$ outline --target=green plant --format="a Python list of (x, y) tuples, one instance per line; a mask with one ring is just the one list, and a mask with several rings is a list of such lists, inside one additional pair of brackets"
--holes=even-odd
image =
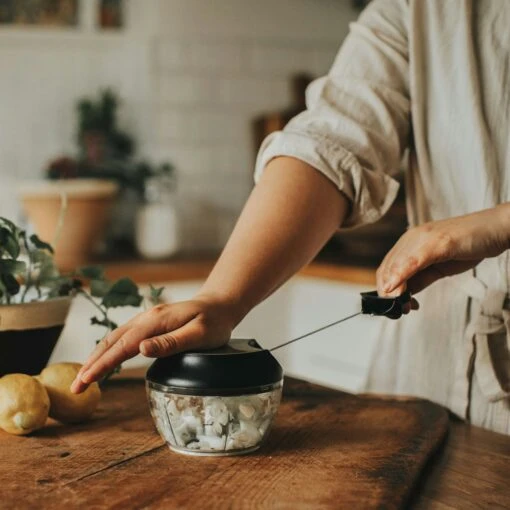
[(46, 170), (47, 177), (51, 179), (86, 178), (99, 178), (115, 180), (122, 187), (136, 190), (140, 198), (144, 195), (146, 180), (152, 177), (163, 177), (175, 182), (175, 171), (173, 165), (168, 163), (154, 164), (144, 160), (136, 161), (134, 157), (136, 146), (134, 138), (118, 126), (117, 115), (120, 101), (116, 93), (111, 89), (99, 90), (98, 96), (80, 98), (77, 104), (77, 124), (76, 139), (78, 143), (78, 156), (74, 158), (63, 156), (57, 158), (50, 162)]
[(150, 163), (147, 161), (140, 161), (134, 166), (134, 170), (131, 175), (131, 184), (133, 188), (137, 189), (140, 195), (143, 196), (145, 192), (147, 180), (156, 177), (161, 179), (161, 182), (164, 182), (174, 188), (176, 183), (175, 168), (171, 163), (164, 163), (157, 165)]
[[(90, 319), (91, 324), (105, 327), (108, 332), (119, 326), (110, 318), (111, 309), (127, 306), (138, 307), (145, 300), (152, 304), (158, 304), (163, 288), (150, 287), (149, 296), (142, 296), (138, 287), (131, 279), (127, 278), (111, 281), (106, 278), (102, 267), (96, 266), (83, 267), (67, 274), (61, 274), (54, 262), (53, 255), (54, 251), (51, 245), (43, 241), (35, 234), (30, 235), (6, 218), (0, 217), (0, 305), (19, 303), (30, 301), (41, 301), (63, 296), (81, 295), (95, 307), (98, 313)], [(85, 287), (87, 283), (90, 290)]]
[(81, 149), (81, 158), (85, 160), (89, 159), (90, 155), (87, 145), (87, 136), (92, 134), (102, 136), (101, 142), (105, 145), (105, 150), (104, 157), (111, 159), (127, 160), (135, 151), (135, 142), (131, 135), (120, 129), (117, 124), (117, 112), (120, 101), (118, 97), (114, 91), (108, 88), (100, 91), (97, 98), (83, 98), (79, 100), (77, 104), (78, 120), (78, 128), (77, 137), (78, 143)]

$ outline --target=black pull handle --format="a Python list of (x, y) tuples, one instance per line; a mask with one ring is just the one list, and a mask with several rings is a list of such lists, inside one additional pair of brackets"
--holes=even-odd
[(385, 316), (391, 319), (398, 319), (402, 316), (403, 312), (402, 310), (403, 306), (411, 301), (411, 294), (407, 291), (396, 297), (380, 297), (376, 291), (367, 292), (361, 293), (362, 309), (362, 313), (365, 314), (380, 316)]

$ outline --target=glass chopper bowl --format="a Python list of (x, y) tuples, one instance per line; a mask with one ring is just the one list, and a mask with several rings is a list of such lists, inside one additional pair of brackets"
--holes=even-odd
[(267, 437), (280, 403), (283, 381), (283, 369), (270, 352), (260, 347), (255, 340), (233, 340), (216, 350), (188, 352), (156, 360), (147, 372), (146, 386), (152, 416), (158, 431), (171, 449), (177, 452), (199, 455), (235, 455), (249, 453), (258, 449)]

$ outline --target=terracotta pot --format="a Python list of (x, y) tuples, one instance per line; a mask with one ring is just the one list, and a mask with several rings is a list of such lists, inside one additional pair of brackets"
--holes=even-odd
[(63, 297), (40, 302), (35, 302), (0, 306), (0, 377), (9, 373), (23, 373), (31, 375), (38, 374), (46, 366), (64, 326), (68, 314), (72, 299), (71, 297)]
[[(118, 190), (117, 184), (111, 181), (86, 179), (73, 179), (57, 181), (42, 181), (23, 184), (20, 189), (20, 193), (24, 209), (40, 238), (47, 242), (54, 244), (56, 265), (63, 271), (73, 270), (78, 266), (86, 264), (90, 261), (91, 254), (103, 238), (107, 227), (113, 202)], [(64, 194), (67, 198), (67, 207), (61, 229), (56, 244), (55, 240)]]

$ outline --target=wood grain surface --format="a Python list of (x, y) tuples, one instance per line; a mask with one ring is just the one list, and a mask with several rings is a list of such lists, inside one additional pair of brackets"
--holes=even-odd
[(171, 452), (156, 433), (149, 414), (143, 383), (141, 379), (117, 379), (106, 389), (101, 406), (92, 421), (82, 425), (66, 426), (51, 422), (43, 429), (30, 437), (14, 437), (0, 431), (0, 476), (1, 488), (0, 509), (123, 509), (140, 508), (163, 509), (372, 509), (404, 508), (412, 489), (427, 459), (444, 437), (448, 424), (447, 414), (441, 407), (422, 400), (396, 400), (372, 397), (359, 397), (292, 380), (286, 380), (284, 397), (276, 423), (268, 441), (257, 453), (245, 457), (202, 458), (179, 455)]

